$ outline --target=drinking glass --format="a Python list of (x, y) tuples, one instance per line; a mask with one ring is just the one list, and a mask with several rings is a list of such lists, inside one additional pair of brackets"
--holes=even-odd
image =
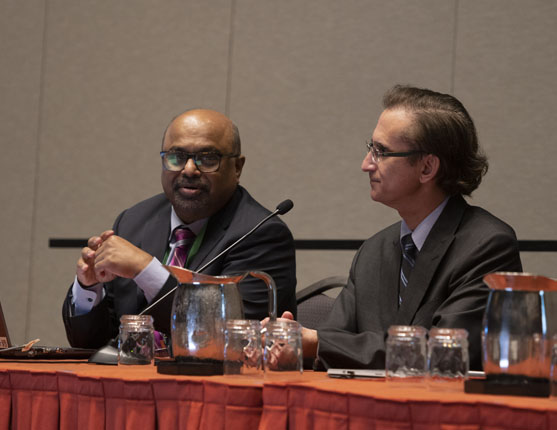
[(257, 376), (262, 375), (263, 371), (262, 364), (262, 347), (260, 322), (257, 320), (242, 320), (235, 319), (226, 321), (225, 334), (224, 365), (224, 375), (244, 375)]
[(553, 400), (557, 400), (557, 334), (554, 334), (551, 339), (550, 346), (551, 349), (550, 354), (551, 359), (550, 364), (550, 395)]
[(152, 364), (154, 359), (154, 337), (153, 318), (149, 315), (123, 315), (120, 319), (121, 324), (119, 328), (118, 355), (118, 365), (143, 365)]
[(427, 348), (426, 337), (427, 330), (423, 327), (419, 326), (391, 326), (388, 331), (388, 337), (386, 343), (386, 380), (393, 381), (401, 380), (410, 381), (414, 379), (421, 380), (425, 377), (427, 368), (426, 353)]
[(429, 382), (433, 384), (433, 387), (459, 388), (463, 388), (464, 380), (468, 378), (469, 364), (468, 339), (468, 332), (464, 329), (432, 328), (429, 333), (428, 350), (428, 370)]
[(278, 372), (294, 372), (302, 374), (303, 370), (302, 335), (302, 327), (298, 322), (289, 320), (275, 320), (268, 322), (263, 330), (264, 344), (264, 368), (266, 376)]

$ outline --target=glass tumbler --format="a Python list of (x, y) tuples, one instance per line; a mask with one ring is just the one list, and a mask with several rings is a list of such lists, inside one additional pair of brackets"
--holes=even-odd
[(462, 385), (464, 381), (468, 376), (469, 366), (468, 337), (468, 332), (464, 329), (432, 328), (429, 333), (428, 348), (428, 370), (429, 382)]
[(261, 328), (259, 320), (241, 320), (234, 319), (226, 321), (225, 334), (224, 361), (224, 375), (248, 375), (257, 376), (263, 373), (262, 358), (263, 354), (261, 338)]
[(552, 400), (557, 400), (557, 334), (554, 334), (551, 339), (550, 348), (551, 348), (550, 353), (550, 396)]
[(118, 365), (143, 365), (152, 364), (154, 359), (154, 337), (153, 318), (149, 315), (123, 315), (120, 319), (119, 337), (118, 346)]
[(280, 372), (291, 371), (302, 373), (303, 369), (302, 334), (302, 327), (298, 322), (289, 320), (276, 320), (268, 322), (263, 330), (264, 344), (264, 368), (266, 375), (275, 372)]
[(391, 381), (402, 380), (408, 381), (412, 379), (422, 379), (425, 377), (427, 368), (426, 354), (427, 346), (426, 337), (427, 331), (424, 327), (418, 326), (390, 326), (388, 332), (388, 337), (386, 343), (386, 378)]

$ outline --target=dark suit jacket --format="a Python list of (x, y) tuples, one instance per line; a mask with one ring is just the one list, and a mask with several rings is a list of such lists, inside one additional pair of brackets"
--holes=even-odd
[[(269, 220), (244, 241), (205, 269), (203, 273), (213, 275), (241, 273), (251, 270), (262, 270), (272, 276), (277, 286), (277, 311), (279, 315), (285, 310), (296, 311), (295, 289), (296, 285), (295, 268), (295, 249), (292, 235), (288, 228), (278, 217)], [(117, 278), (105, 285), (106, 295), (102, 302), (85, 315), (70, 317), (71, 297), (71, 287), (63, 306), (63, 317), (68, 339), (72, 346), (94, 348), (102, 346), (118, 334), (119, 319), (122, 314), (136, 314), (148, 306), (143, 293), (132, 279)], [(250, 230), (270, 212), (253, 199), (245, 189), (239, 186), (230, 201), (216, 214), (209, 219), (204, 238), (200, 248), (188, 266), (193, 270), (199, 268)], [(120, 214), (113, 225), (115, 233), (162, 261), (168, 246), (170, 227), (171, 204), (162, 193), (135, 205)], [(239, 284), (246, 318), (261, 319), (268, 315), (268, 289), (261, 280), (249, 277)], [(170, 318), (173, 293), (148, 312), (154, 317), (155, 330), (170, 334)], [(158, 299), (177, 284), (171, 276), (153, 301)]]
[(329, 318), (318, 331), (319, 344), (318, 356), (324, 367), (365, 368), (385, 368), (385, 341), (388, 328), (392, 325), (420, 325), (428, 329), (432, 327), (465, 328), (469, 333), (470, 364), (472, 369), (481, 369), (481, 334), (482, 318), (489, 290), (482, 281), (483, 275), (496, 271), (522, 271), (516, 237), (512, 228), (483, 209), (468, 205), (460, 195), (450, 199), (431, 231), (418, 255), (399, 309), (398, 304), (398, 287), (401, 261), (400, 236), (400, 221), (366, 240), (353, 260), (348, 283), (335, 302)]

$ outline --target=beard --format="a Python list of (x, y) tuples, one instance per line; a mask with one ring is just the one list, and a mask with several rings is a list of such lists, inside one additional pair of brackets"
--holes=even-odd
[[(210, 205), (210, 185), (198, 180), (189, 180), (186, 178), (180, 178), (172, 185), (172, 195), (171, 202), (179, 216), (185, 221), (195, 220), (200, 219), (205, 217)], [(183, 187), (192, 192), (183, 192)]]

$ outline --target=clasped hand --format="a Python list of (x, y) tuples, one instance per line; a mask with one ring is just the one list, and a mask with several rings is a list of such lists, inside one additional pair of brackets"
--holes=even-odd
[(76, 272), (79, 283), (85, 287), (93, 285), (97, 283), (108, 282), (117, 277), (132, 278), (141, 272), (152, 260), (152, 256), (119, 236), (115, 235), (114, 230), (107, 230), (100, 234), (102, 235), (89, 238), (88, 245), (81, 250), (81, 255), (78, 261)]

